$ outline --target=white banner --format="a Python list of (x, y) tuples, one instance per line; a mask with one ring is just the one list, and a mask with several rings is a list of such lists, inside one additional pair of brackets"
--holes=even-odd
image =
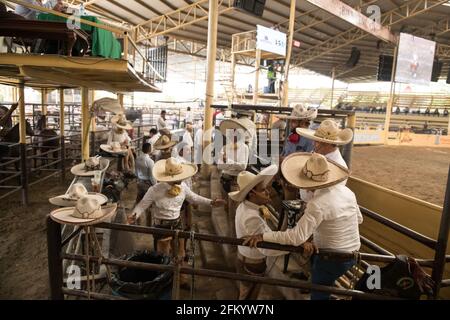
[(397, 60), (397, 65), (395, 77), (396, 82), (417, 84), (424, 85), (429, 85), (431, 78), (435, 53), (436, 43), (432, 41), (401, 32), (400, 37)]
[(277, 54), (282, 56), (286, 56), (286, 48), (287, 38), (285, 33), (259, 25), (257, 25), (257, 49)]

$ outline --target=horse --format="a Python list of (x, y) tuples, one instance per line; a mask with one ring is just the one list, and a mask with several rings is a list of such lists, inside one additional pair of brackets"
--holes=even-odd
[[(53, 149), (58, 149), (60, 145), (60, 139), (51, 139), (59, 136), (56, 130), (47, 128), (47, 119), (45, 115), (41, 115), (38, 119), (33, 139), (33, 144), (37, 145), (34, 154), (42, 154), (48, 152), (44, 157), (48, 158), (51, 153), (52, 157), (52, 162), (58, 159), (58, 151), (50, 152), (49, 151)], [(41, 164), (47, 164), (49, 159), (41, 159), (41, 160)], [(35, 167), (36, 165), (36, 159), (35, 161)], [(58, 166), (55, 164), (55, 168)]]

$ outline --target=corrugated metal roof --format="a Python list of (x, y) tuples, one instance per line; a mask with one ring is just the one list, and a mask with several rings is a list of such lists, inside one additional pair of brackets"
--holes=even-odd
[[(338, 67), (339, 79), (350, 82), (358, 80), (374, 80), (376, 76), (377, 64), (377, 57), (383, 53), (393, 53), (393, 45), (387, 44), (379, 45), (379, 40), (369, 35), (361, 40), (355, 41), (306, 63), (302, 67), (324, 74), (329, 76), (333, 67)], [(297, 1), (297, 12), (296, 29), (300, 28), (304, 29), (295, 33), (294, 39), (301, 41), (301, 49), (295, 48), (293, 54), (297, 55), (334, 37), (352, 28), (352, 25), (324, 11), (317, 8), (306, 1)], [(219, 16), (218, 45), (229, 48), (231, 47), (231, 34), (254, 30), (257, 24), (269, 27), (281, 23), (280, 30), (286, 32), (289, 10), (290, 0), (267, 0), (263, 16), (258, 17), (236, 10), (229, 11)], [(195, 2), (190, 0), (100, 0), (91, 6), (93, 10), (102, 11), (106, 14), (114, 16), (132, 25), (136, 25), (152, 18), (166, 14)], [(397, 34), (401, 29), (406, 32), (416, 34), (422, 29), (450, 17), (450, 6), (441, 5), (414, 17), (409, 18), (393, 26), (391, 30)], [(206, 19), (172, 32), (168, 35), (203, 42), (207, 40), (208, 23)], [(394, 0), (372, 1), (352, 0), (344, 2), (354, 7), (363, 4), (374, 3), (380, 7), (382, 14), (405, 4), (407, 1)], [(356, 47), (361, 50), (361, 57), (356, 69), (349, 70), (342, 67), (349, 58), (352, 47)], [(436, 39), (439, 42), (450, 46), (450, 32), (439, 35)], [(310, 24), (316, 19), (326, 19), (326, 21), (305, 29), (305, 26)], [(442, 75), (446, 75), (449, 63), (445, 63)], [(205, 2), (202, 7), (207, 8), (209, 3)], [(307, 16), (304, 12), (310, 12)], [(450, 57), (445, 58), (449, 61)]]

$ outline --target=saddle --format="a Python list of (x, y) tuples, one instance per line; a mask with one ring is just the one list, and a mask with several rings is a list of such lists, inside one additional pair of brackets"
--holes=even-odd
[(433, 296), (435, 284), (431, 278), (420, 266), (415, 259), (404, 255), (397, 255), (394, 261), (382, 268), (380, 268), (381, 280), (381, 289), (369, 289), (368, 286), (369, 274), (365, 273), (355, 286), (355, 290), (376, 294), (407, 299), (418, 300), (423, 294), (429, 297)]

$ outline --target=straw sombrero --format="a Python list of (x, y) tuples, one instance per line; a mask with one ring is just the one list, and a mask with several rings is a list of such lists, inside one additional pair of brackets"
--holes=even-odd
[(341, 130), (336, 122), (328, 119), (323, 121), (317, 129), (318, 130), (312, 130), (304, 128), (297, 128), (296, 131), (299, 135), (312, 140), (336, 145), (343, 145), (347, 144), (352, 141), (353, 137), (353, 131), (348, 128)]
[(226, 135), (228, 129), (229, 130), (235, 130), (239, 129), (241, 130), (248, 131), (248, 129), (244, 124), (241, 119), (228, 119), (224, 120), (220, 123), (219, 128), (220, 132), (224, 135)]
[(295, 104), (292, 108), (292, 110), (291, 115), (287, 116), (288, 115), (277, 115), (278, 118), (283, 119), (301, 120), (305, 119), (312, 120), (316, 118), (317, 116), (317, 110), (315, 109), (308, 109), (301, 104)]
[(158, 138), (158, 140), (154, 143), (153, 148), (157, 150), (163, 150), (172, 147), (178, 143), (175, 141), (171, 141), (171, 139), (170, 137), (166, 135), (162, 135), (162, 136)]
[(347, 179), (349, 175), (349, 170), (333, 161), (329, 160), (324, 156), (317, 153), (306, 153), (300, 152), (298, 153), (294, 153), (285, 158), (281, 165), (281, 171), (285, 179), (291, 184), (301, 189), (319, 189), (326, 188), (339, 183)]
[(103, 171), (107, 169), (109, 165), (109, 160), (107, 159), (102, 159), (101, 157), (97, 156), (95, 157), (91, 157), (84, 162), (74, 166), (71, 169), (71, 173), (76, 176), (94, 176), (96, 170), (97, 171), (98, 170)]
[(105, 204), (109, 200), (106, 196), (100, 193), (89, 193), (84, 185), (80, 183), (74, 183), (69, 189), (66, 194), (55, 197), (50, 198), (49, 201), (51, 204), (62, 207), (71, 207), (75, 206), (78, 200), (83, 197), (87, 195), (94, 197), (98, 200), (101, 205)]
[(126, 130), (130, 130), (133, 128), (130, 122), (128, 120), (127, 122), (126, 116), (122, 113), (116, 115), (111, 118), (111, 123), (118, 127), (119, 128)]
[(122, 107), (118, 99), (108, 98), (110, 97), (105, 97), (94, 101), (93, 106), (95, 110), (97, 110), (102, 109), (102, 110), (118, 114), (122, 112)]
[(122, 147), (122, 146), (119, 142), (115, 141), (110, 144), (111, 145), (105, 144), (101, 144), (100, 147), (103, 151), (113, 154), (126, 154), (128, 153), (128, 149), (126, 147)]
[(50, 213), (51, 219), (62, 224), (79, 225), (84, 226), (97, 224), (106, 220), (111, 217), (117, 211), (117, 203), (101, 206), (101, 205), (97, 198), (90, 195), (88, 195), (79, 199), (74, 207), (68, 207), (55, 210)]
[(193, 176), (197, 173), (197, 166), (193, 164), (187, 163), (182, 163), (176, 158), (172, 157), (166, 160), (160, 160), (156, 162), (153, 168), (152, 172), (154, 177), (157, 181), (164, 182), (177, 182), (185, 180)]
[(260, 173), (256, 175), (248, 171), (244, 171), (240, 172), (237, 178), (237, 183), (239, 187), (239, 191), (230, 192), (229, 197), (236, 202), (240, 202), (244, 201), (248, 193), (256, 186), (260, 183), (263, 182), (264, 185), (267, 185), (278, 171), (278, 165), (272, 165), (260, 171)]

